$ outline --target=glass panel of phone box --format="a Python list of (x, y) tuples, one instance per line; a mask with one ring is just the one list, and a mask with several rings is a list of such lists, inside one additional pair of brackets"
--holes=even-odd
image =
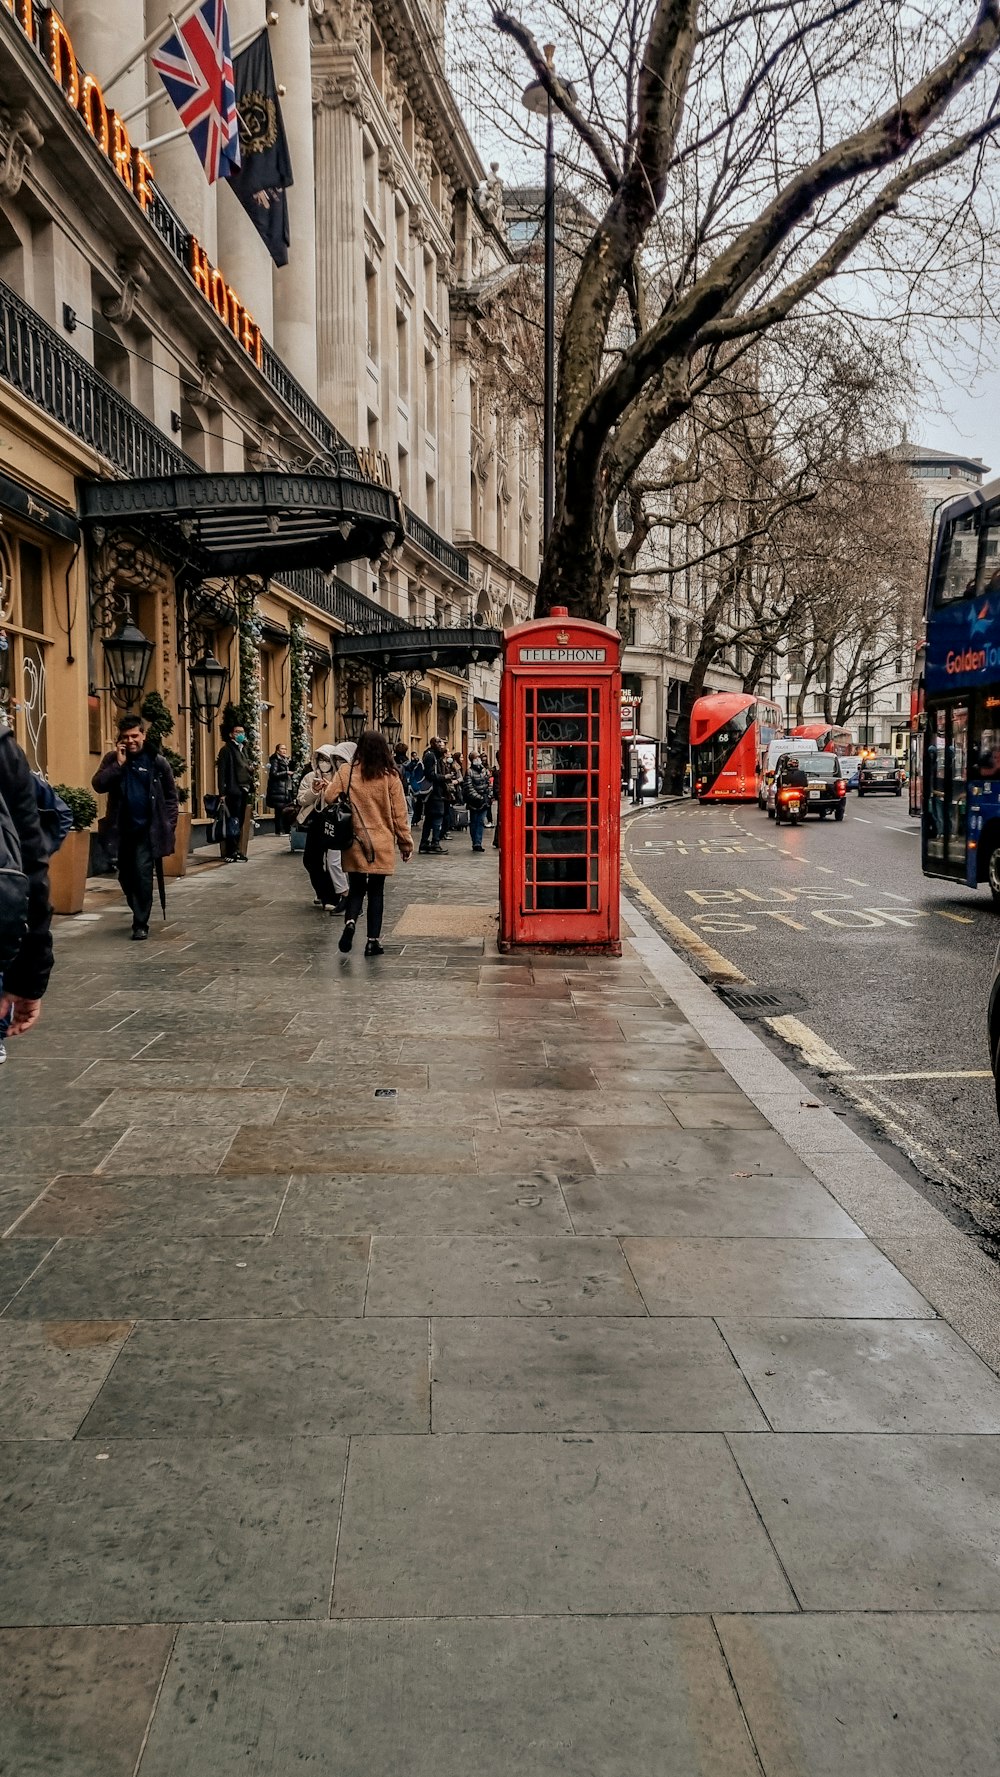
[(526, 690), (525, 741), (525, 766), (533, 781), (534, 795), (525, 799), (525, 911), (597, 911), (599, 890), (599, 692), (597, 688), (551, 686)]

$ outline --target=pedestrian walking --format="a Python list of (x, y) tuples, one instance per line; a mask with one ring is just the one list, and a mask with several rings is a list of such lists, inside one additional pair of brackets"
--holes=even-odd
[(422, 756), (422, 773), (426, 786), (423, 823), (419, 848), (421, 853), (445, 854), (446, 848), (442, 846), (441, 839), (447, 808), (447, 782), (445, 766), (445, 745), (440, 737), (434, 736)]
[[(51, 849), (42, 833), (34, 779), (28, 761), (9, 727), (0, 721), (0, 944), (0, 1063), (7, 1061), (5, 1037), (25, 1034), (37, 1021), (53, 964), (47, 860)], [(44, 1107), (39, 1105), (39, 1121), (45, 1123)]]
[(147, 940), (152, 905), (154, 872), (158, 877), (163, 902), (162, 859), (173, 854), (178, 813), (178, 798), (172, 770), (155, 743), (149, 743), (142, 718), (127, 714), (119, 719), (116, 748), (105, 755), (92, 779), (92, 789), (107, 796), (106, 810), (97, 828), (117, 859), (119, 884), (133, 915), (132, 940)]
[(346, 907), (348, 883), (340, 852), (327, 848), (324, 832), (323, 815), (325, 789), (340, 765), (351, 761), (356, 750), (354, 741), (319, 746), (315, 753), (312, 768), (303, 775), (297, 793), (297, 823), (304, 828), (306, 835), (303, 863), (313, 887), (315, 905), (335, 915)]
[(470, 835), (473, 852), (484, 852), (483, 836), (491, 795), (491, 776), (478, 754), (472, 753), (469, 757), (469, 766), (464, 779), (465, 802), (469, 813)]
[(268, 761), (268, 771), (265, 795), (265, 806), (273, 809), (276, 835), (289, 832), (296, 817), (295, 794), (291, 761), (283, 743), (278, 743)]
[(496, 805), (496, 812), (494, 818), (494, 831), (492, 844), (493, 848), (499, 850), (501, 842), (500, 837), (501, 828), (500, 805), (501, 772), (499, 761), (496, 761), (492, 771), (492, 788), (493, 800)]
[(633, 797), (632, 798), (633, 805), (642, 803), (647, 774), (646, 767), (641, 759), (637, 759), (635, 769)]
[(222, 806), (222, 842), (224, 862), (247, 861), (247, 847), (252, 819), (252, 806), (255, 784), (253, 769), (245, 753), (246, 731), (242, 721), (223, 729), (223, 745), (216, 760), (217, 788)]
[(396, 846), (405, 862), (412, 856), (413, 848), (402, 785), (385, 737), (373, 729), (363, 732), (351, 763), (341, 765), (323, 793), (327, 805), (343, 794), (349, 799), (354, 825), (354, 841), (342, 854), (349, 885), (345, 927), (337, 948), (349, 953), (364, 903), (367, 899), (366, 958), (384, 954), (380, 939), (383, 922), (385, 879), (394, 872)]

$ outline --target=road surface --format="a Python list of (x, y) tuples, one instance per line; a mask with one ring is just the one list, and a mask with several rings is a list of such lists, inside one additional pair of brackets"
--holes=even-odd
[(723, 974), (726, 962), (765, 991), (802, 997), (757, 1027), (773, 1043), (791, 1044), (798, 1072), (805, 1065), (825, 1088), (902, 1151), (957, 1217), (970, 1219), (983, 1245), (1000, 1258), (1000, 1140), (985, 1025), (985, 1005), (1000, 925), (988, 895), (923, 877), (919, 864), (919, 830), (901, 799), (849, 794), (845, 822), (808, 820), (804, 826), (779, 828), (752, 804), (730, 808), (685, 802), (634, 818), (625, 835), (625, 863), (691, 936), (672, 923), (672, 941), (695, 951), (701, 972)]

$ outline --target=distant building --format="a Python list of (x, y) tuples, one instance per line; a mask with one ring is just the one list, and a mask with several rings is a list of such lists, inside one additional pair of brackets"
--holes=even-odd
[(905, 465), (918, 487), (926, 518), (931, 521), (935, 512), (944, 502), (980, 487), (990, 471), (981, 458), (946, 452), (912, 442), (905, 438), (886, 454)]

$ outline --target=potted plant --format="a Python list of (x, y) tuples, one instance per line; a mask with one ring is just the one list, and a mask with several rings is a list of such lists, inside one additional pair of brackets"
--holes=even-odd
[(68, 806), (73, 817), (73, 828), (49, 863), (50, 894), (54, 911), (61, 914), (78, 914), (83, 910), (90, 855), (90, 829), (97, 815), (97, 802), (90, 790), (58, 784), (52, 787)]
[[(154, 690), (147, 694), (139, 710), (147, 726), (147, 743), (151, 750), (160, 752), (169, 766), (176, 781), (187, 771), (187, 761), (163, 743), (174, 730), (174, 720), (160, 693)], [(192, 819), (190, 811), (184, 806), (188, 795), (187, 788), (178, 786), (179, 811), (173, 853), (162, 860), (164, 877), (180, 877), (186, 874), (191, 835)]]

